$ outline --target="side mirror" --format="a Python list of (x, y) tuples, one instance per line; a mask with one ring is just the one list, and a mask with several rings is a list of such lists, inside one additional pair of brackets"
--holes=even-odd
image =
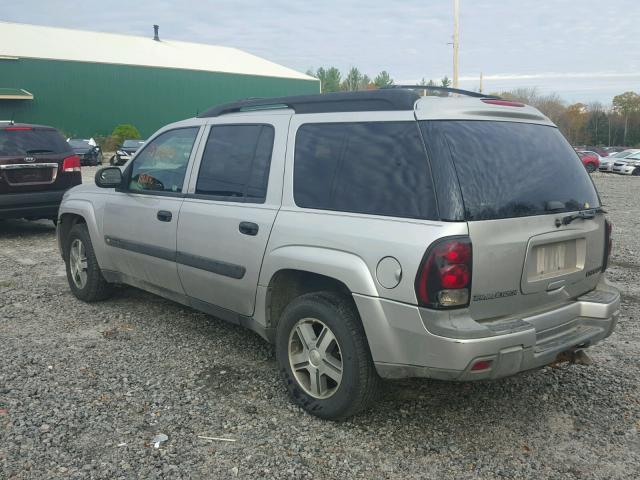
[(106, 167), (97, 171), (95, 177), (95, 182), (98, 187), (103, 188), (116, 188), (121, 186), (122, 181), (123, 177), (121, 169), (118, 167)]

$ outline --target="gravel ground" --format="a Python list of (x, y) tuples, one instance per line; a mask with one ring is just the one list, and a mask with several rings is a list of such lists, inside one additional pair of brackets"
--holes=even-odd
[[(4, 221), (0, 223), (0, 478), (384, 478), (528, 478), (599, 479), (640, 478), (640, 277), (638, 207), (640, 200), (640, 178), (597, 174), (593, 175), (614, 226), (614, 255), (608, 277), (623, 290), (623, 309), (616, 334), (588, 352), (594, 361), (591, 366), (567, 365), (542, 369), (495, 382), (464, 383), (412, 380), (386, 383), (382, 401), (371, 411), (343, 423), (326, 422), (307, 415), (288, 401), (276, 369), (273, 349), (253, 333), (132, 288), (121, 288), (111, 301), (89, 305), (76, 300), (69, 291), (51, 222)], [(167, 434), (168, 440), (155, 449), (152, 442), (156, 434)], [(202, 439), (198, 436), (229, 438), (235, 442)], [(85, 168), (86, 180), (91, 181), (93, 169)]]

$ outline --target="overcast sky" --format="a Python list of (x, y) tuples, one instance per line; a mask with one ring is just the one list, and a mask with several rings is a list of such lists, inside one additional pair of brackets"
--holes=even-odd
[[(423, 77), (437, 79), (451, 74), (453, 11), (453, 0), (370, 0), (366, 1), (330, 0), (301, 1), (285, 0), (210, 0), (188, 1), (148, 0), (113, 0), (109, 2), (93, 0), (0, 0), (0, 20), (148, 36), (152, 36), (152, 23), (160, 24), (160, 38), (233, 46), (300, 71), (319, 66), (338, 66), (343, 72), (354, 65), (372, 77), (381, 70), (387, 70), (397, 82), (415, 82)], [(460, 65), (461, 87), (478, 89), (480, 72), (484, 73), (485, 92), (536, 86), (543, 92), (555, 91), (568, 101), (601, 101), (608, 104), (614, 95), (630, 90), (640, 91), (640, 0), (460, 0)]]

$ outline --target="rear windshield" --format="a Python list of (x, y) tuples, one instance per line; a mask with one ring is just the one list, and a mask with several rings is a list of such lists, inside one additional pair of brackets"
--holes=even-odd
[(125, 140), (123, 144), (123, 148), (139, 148), (144, 142), (140, 140)]
[[(493, 121), (422, 121), (421, 126), (426, 141), (431, 147), (431, 153), (441, 159), (451, 157), (457, 174), (463, 199), (466, 220), (485, 220), (547, 214), (557, 212), (581, 210), (600, 206), (598, 196), (591, 180), (576, 153), (556, 127), (524, 123)], [(437, 136), (446, 140), (430, 142)]]
[(37, 154), (57, 154), (70, 152), (71, 148), (58, 131), (53, 129), (38, 129), (22, 130), (18, 129), (14, 130), (0, 129), (0, 156), (21, 156)]

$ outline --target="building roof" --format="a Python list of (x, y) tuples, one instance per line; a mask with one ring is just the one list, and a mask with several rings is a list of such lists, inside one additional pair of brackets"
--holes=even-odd
[(162, 39), (162, 32), (160, 32), (160, 41), (153, 40), (151, 25), (149, 37), (145, 37), (22, 24), (6, 22), (0, 22), (0, 57), (15, 57), (143, 66), (254, 75), (309, 80), (315, 78), (234, 48)]

